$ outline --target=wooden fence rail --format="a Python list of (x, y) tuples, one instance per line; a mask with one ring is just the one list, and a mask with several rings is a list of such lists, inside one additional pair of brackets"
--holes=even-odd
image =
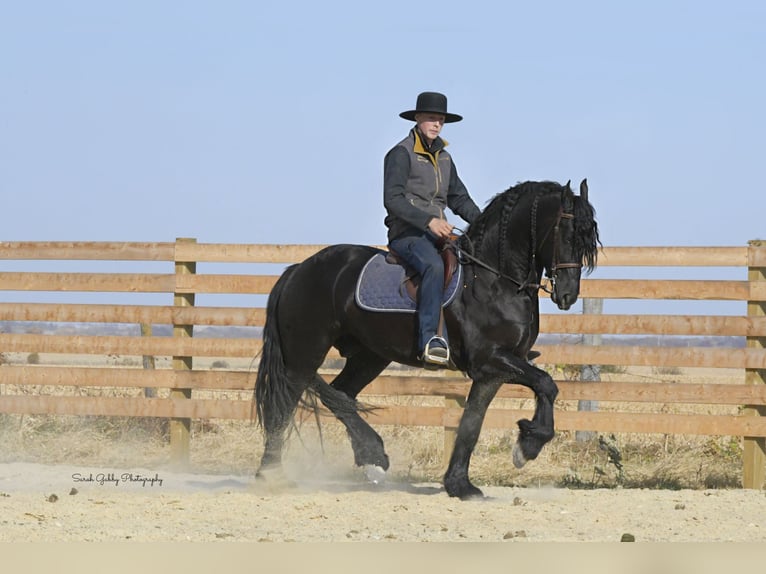
[[(166, 417), (172, 419), (171, 441), (176, 458), (182, 462), (188, 457), (189, 419), (225, 418), (250, 419), (253, 410), (249, 399), (203, 398), (206, 391), (251, 391), (255, 373), (249, 363), (262, 348), (258, 335), (208, 336), (193, 329), (262, 326), (266, 315), (262, 307), (198, 305), (195, 295), (266, 295), (278, 277), (270, 267), (268, 273), (199, 273), (197, 263), (286, 264), (300, 261), (322, 248), (318, 245), (207, 244), (181, 238), (175, 242), (0, 242), (0, 291), (14, 293), (23, 301), (0, 301), (0, 353), (50, 354), (55, 357), (166, 356), (166, 365), (150, 371), (121, 365), (109, 367), (59, 364), (27, 365), (7, 361), (0, 368), (0, 413)], [(600, 268), (684, 267), (684, 279), (630, 279), (598, 278), (598, 273), (582, 281), (582, 298), (742, 302), (744, 312), (739, 315), (542, 314), (541, 333), (567, 336), (538, 346), (544, 365), (599, 365), (733, 369), (742, 372), (742, 384), (561, 381), (556, 425), (558, 430), (743, 436), (744, 440), (743, 486), (763, 488), (766, 474), (766, 242), (753, 241), (746, 247), (606, 247), (600, 255)], [(432, 425), (454, 429), (462, 411), (455, 406), (466, 395), (470, 382), (455, 373), (430, 374), (389, 370), (365, 390), (365, 399), (373, 403), (378, 396), (413, 395), (445, 397), (442, 406), (389, 406), (370, 415), (372, 424)], [(699, 345), (677, 347), (636, 344), (582, 345), (581, 335), (668, 337), (734, 337), (746, 340), (743, 347), (712, 348)], [(595, 413), (568, 410), (568, 401), (597, 400), (612, 406), (627, 403), (651, 405), (730, 405), (741, 408), (738, 414), (690, 414), (621, 412), (610, 407)], [(498, 395), (498, 399), (520, 399), (513, 408), (492, 408), (487, 416), (486, 427), (514, 429), (517, 419), (530, 414), (532, 394), (522, 388), (508, 385)], [(71, 396), (60, 389), (84, 388), (169, 389), (164, 397)], [(741, 267), (742, 280), (692, 279), (696, 267)], [(65, 291), (77, 293), (87, 302), (90, 293), (113, 294), (116, 301), (101, 304), (39, 300)], [(127, 294), (168, 296), (165, 304), (127, 304), (116, 299)], [(93, 330), (99, 323), (137, 326), (130, 334), (113, 334), (105, 324), (97, 334), (82, 334), (83, 324)], [(154, 272), (116, 272), (121, 262), (150, 262)], [(217, 359), (245, 361), (245, 368), (212, 369), (202, 363)], [(109, 264), (106, 271), (72, 271), (81, 262)], [(154, 336), (139, 335), (138, 324), (154, 326)], [(56, 270), (54, 262), (67, 262), (67, 270)], [(158, 326), (168, 326), (167, 336), (158, 335)]]

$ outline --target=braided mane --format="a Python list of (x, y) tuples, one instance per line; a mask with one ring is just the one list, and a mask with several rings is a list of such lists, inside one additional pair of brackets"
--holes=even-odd
[[(530, 239), (526, 234), (511, 243), (509, 235), (518, 227), (510, 222), (515, 217), (521, 198), (528, 197), (533, 199), (536, 195), (553, 192), (561, 193), (561, 186), (553, 182), (533, 182), (527, 181), (516, 185), (496, 195), (491, 199), (482, 213), (465, 232), (470, 241), (466, 240), (467, 246), (460, 246), (468, 249), (472, 247), (475, 253), (480, 253), (495, 260), (500, 271), (506, 274), (510, 264), (509, 251), (510, 247), (529, 253), (531, 248)], [(530, 218), (530, 213), (521, 213), (516, 220), (528, 222)], [(533, 201), (525, 202), (531, 210)]]
[[(561, 195), (565, 187), (553, 181), (527, 181), (518, 184), (494, 196), (488, 203), (481, 215), (470, 225), (460, 243), (461, 249), (495, 259), (500, 270), (506, 274), (510, 261), (510, 250), (522, 250), (526, 253), (530, 253), (532, 247), (528, 234), (516, 237), (511, 242), (511, 235), (518, 226), (528, 230), (530, 220), (537, 217), (532, 211), (536, 203), (535, 199), (553, 193)], [(594, 208), (582, 197), (572, 194), (574, 205), (575, 227), (575, 253), (582, 258), (583, 264), (589, 272), (595, 269), (599, 240)], [(522, 206), (526, 208), (526, 213), (522, 212)], [(529, 201), (520, 201), (527, 197)]]

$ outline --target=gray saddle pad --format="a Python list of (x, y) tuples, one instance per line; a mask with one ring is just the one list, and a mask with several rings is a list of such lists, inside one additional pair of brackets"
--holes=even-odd
[[(355, 292), (355, 300), (362, 309), (379, 312), (397, 312), (414, 313), (416, 309), (416, 302), (411, 298), (404, 285), (406, 277), (405, 269), (402, 265), (388, 263), (385, 258), (386, 254), (381, 252), (373, 256), (365, 265), (358, 279)], [(462, 265), (458, 267), (445, 291), (442, 306), (447, 307), (455, 297), (462, 278)]]

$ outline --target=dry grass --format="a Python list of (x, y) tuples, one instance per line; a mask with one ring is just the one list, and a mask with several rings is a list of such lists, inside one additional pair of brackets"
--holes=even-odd
[[(510, 453), (516, 437), (515, 431), (486, 430), (482, 434), (472, 460), (471, 477), (478, 485), (527, 486), (549, 485), (573, 488), (615, 487), (676, 489), (739, 488), (741, 479), (742, 443), (737, 437), (618, 434), (577, 441), (573, 432), (560, 432), (537, 459), (521, 470), (514, 469)], [(167, 420), (125, 417), (29, 415), (0, 415), (0, 462), (20, 461), (53, 464), (103, 465), (162, 468), (171, 466)], [(263, 445), (260, 429), (248, 421), (193, 421), (190, 459), (192, 471), (247, 475), (255, 471)], [(320, 429), (309, 418), (295, 427), (285, 458), (289, 470), (297, 475), (327, 473), (333, 476), (355, 475), (353, 456), (343, 428), (338, 422), (325, 420)], [(391, 460), (390, 476), (395, 480), (439, 482), (444, 471), (444, 432), (442, 428), (385, 426), (377, 427)], [(740, 382), (741, 372), (703, 374), (630, 369), (604, 374), (603, 378), (634, 380), (643, 377), (650, 380), (709, 382), (704, 377), (713, 377), (716, 382)], [(736, 414), (737, 407), (718, 406), (603, 403), (600, 409), (627, 412), (675, 412)], [(22, 387), (12, 389), (0, 384), (0, 392), (121, 396), (141, 395), (142, 389)], [(194, 396), (249, 400), (250, 392), (206, 392)], [(435, 400), (417, 396), (384, 399), (406, 404), (422, 404)], [(530, 408), (532, 401), (506, 400), (495, 403), (508, 408)], [(558, 402), (557, 409), (576, 410), (576, 402)], [(606, 445), (613, 446), (611, 457)]]
[[(620, 452), (619, 468), (596, 438), (583, 442), (576, 441), (573, 432), (560, 432), (535, 461), (519, 471), (513, 467), (509, 453), (516, 437), (514, 431), (484, 431), (472, 459), (471, 476), (476, 483), (506, 486), (533, 486), (550, 485), (575, 488), (615, 487), (642, 488), (736, 488), (740, 486), (742, 447), (739, 439), (731, 437), (692, 437), (673, 435), (611, 435), (602, 438)], [(0, 415), (0, 462), (22, 461), (52, 464), (109, 465), (161, 468), (171, 466), (170, 449), (166, 437), (167, 422), (163, 420), (116, 417), (85, 417)], [(190, 462), (193, 470), (200, 472), (249, 475), (254, 472), (262, 449), (261, 431), (254, 424), (242, 421), (195, 421), (192, 425)], [(390, 476), (396, 480), (439, 482), (443, 473), (444, 432), (439, 428), (386, 426), (378, 428), (391, 460)], [(286, 455), (286, 464), (297, 474), (324, 472), (339, 476), (354, 473), (352, 453), (343, 428), (333, 421), (322, 424), (322, 440), (313, 423), (306, 423), (293, 432)]]

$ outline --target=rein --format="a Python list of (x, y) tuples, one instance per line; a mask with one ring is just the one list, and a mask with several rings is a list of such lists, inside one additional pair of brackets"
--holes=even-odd
[[(549, 235), (553, 232), (553, 249), (552, 264), (545, 276), (550, 280), (550, 287), (542, 283), (531, 282), (528, 278), (525, 282), (520, 282), (470, 253), (459, 248), (457, 237), (452, 237), (446, 241), (445, 248), (452, 248), (457, 255), (460, 264), (473, 263), (491, 272), (500, 278), (506, 279), (518, 287), (517, 293), (529, 288), (540, 290), (552, 295), (555, 288), (557, 272), (561, 269), (582, 267), (576, 262), (559, 263), (558, 259), (559, 255), (559, 227), (561, 219), (574, 219), (574, 214), (566, 212), (560, 207), (555, 223), (546, 233), (538, 245), (542, 245), (547, 240)], [(537, 211), (538, 202), (536, 197), (532, 209), (531, 244), (535, 245), (536, 241)], [(532, 250), (530, 276), (532, 276), (536, 267), (536, 248)], [(452, 227), (461, 233), (461, 237), (465, 238), (473, 252), (473, 246), (470, 238), (460, 228)]]
[[(523, 283), (506, 274), (484, 261), (474, 256), (473, 254), (459, 248), (458, 243), (456, 239), (449, 239), (446, 244), (446, 248), (452, 248), (455, 252), (461, 265), (465, 265), (469, 263), (473, 263), (491, 272), (500, 278), (505, 279), (518, 286), (517, 294), (528, 288), (541, 289), (549, 293), (547, 287), (541, 284), (531, 282), (528, 280)], [(469, 243), (473, 248), (470, 238), (466, 235), (462, 235)], [(454, 227), (452, 228), (462, 232), (459, 228)]]
[[(460, 264), (465, 264), (471, 262), (491, 272), (501, 278), (507, 279), (519, 287), (519, 291), (523, 290), (526, 286), (532, 286), (530, 285), (521, 283), (508, 275), (503, 273), (494, 267), (464, 250), (461, 250), (458, 246), (456, 240), (451, 240), (450, 245), (456, 252)], [(466, 237), (470, 243), (470, 238)]]

